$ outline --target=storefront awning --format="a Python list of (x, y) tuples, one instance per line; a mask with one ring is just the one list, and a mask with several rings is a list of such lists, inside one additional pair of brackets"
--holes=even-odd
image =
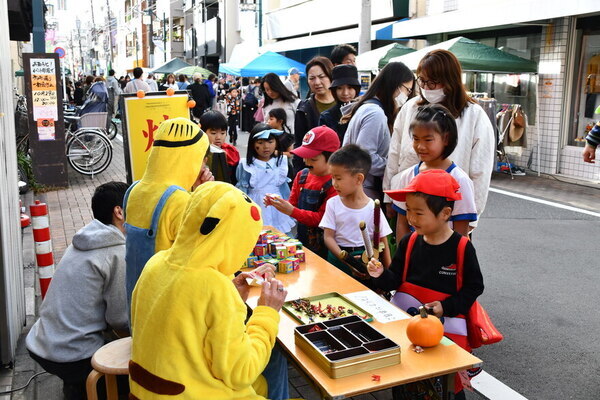
[(433, 34), (474, 31), (489, 28), (495, 28), (536, 21), (541, 21), (568, 16), (595, 13), (600, 12), (600, 5), (598, 0), (580, 0), (576, 1), (554, 0), (524, 0), (486, 1), (478, 0), (469, 8), (398, 22), (393, 25), (392, 38), (399, 39), (422, 37)]
[[(261, 52), (266, 51), (281, 52), (295, 50), (328, 46), (333, 46), (345, 43), (358, 43), (360, 34), (359, 28), (348, 29), (325, 33), (305, 36), (291, 39), (283, 40), (268, 44), (263, 45), (260, 49)], [(376, 40), (376, 35), (377, 31), (389, 25), (389, 23), (385, 24), (380, 24), (372, 25), (371, 30), (371, 40)]]

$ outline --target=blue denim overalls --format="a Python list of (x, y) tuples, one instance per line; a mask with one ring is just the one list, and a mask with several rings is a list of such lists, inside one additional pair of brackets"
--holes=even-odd
[[(158, 227), (158, 223), (164, 206), (169, 197), (177, 190), (186, 190), (176, 185), (171, 185), (163, 194), (156, 205), (152, 215), (151, 224), (149, 229), (141, 228), (125, 223), (126, 235), (126, 286), (127, 298), (129, 310), (131, 310), (131, 299), (132, 293), (146, 263), (155, 253), (155, 241)], [(136, 181), (130, 186), (125, 195), (122, 209), (126, 210), (127, 203), (130, 192), (139, 181)]]
[[(306, 182), (309, 172), (309, 168), (303, 169), (299, 178), (300, 191), (298, 199), (298, 209), (317, 212), (325, 200), (329, 189), (332, 185), (331, 179), (324, 184), (320, 190), (308, 189), (302, 187)], [(327, 250), (323, 241), (323, 233), (321, 229), (317, 227), (308, 227), (303, 224), (298, 224), (297, 228), (298, 238), (308, 248), (322, 257), (326, 257)]]

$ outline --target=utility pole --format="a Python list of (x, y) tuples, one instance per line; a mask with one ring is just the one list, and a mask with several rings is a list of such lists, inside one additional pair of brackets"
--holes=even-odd
[[(167, 34), (166, 27), (167, 21), (165, 12), (163, 12), (163, 50), (164, 62), (168, 61), (167, 60)], [(184, 14), (185, 16), (185, 12), (184, 10)]]
[(114, 58), (113, 48), (112, 33), (112, 21), (109, 0), (106, 0), (107, 11), (108, 23), (108, 33), (109, 41), (110, 53), (109, 51), (110, 59), (110, 66), (109, 70), (113, 68)]
[(33, 0), (31, 4), (33, 17), (33, 51), (36, 53), (45, 53), (45, 39), (44, 16), (44, 0)]
[(79, 45), (79, 49), (81, 60), (81, 68), (83, 73), (85, 74), (85, 70), (84, 57), (82, 49), (81, 40), (81, 33), (80, 28), (81, 26), (81, 22), (77, 17), (76, 22), (77, 32)]
[(93, 54), (90, 67), (91, 67), (91, 71), (89, 71), (93, 74), (95, 70), (95, 63), (96, 55), (95, 50), (97, 42), (96, 39), (96, 28), (94, 16), (94, 0), (90, 0), (91, 11), (92, 27), (91, 31), (92, 47), (92, 54)]
[(359, 54), (366, 52), (371, 50), (371, 0), (361, 0), (361, 15), (359, 25), (359, 46), (358, 50)]

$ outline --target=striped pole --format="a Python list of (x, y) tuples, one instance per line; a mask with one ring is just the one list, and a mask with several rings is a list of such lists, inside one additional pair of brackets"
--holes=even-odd
[(36, 260), (37, 262), (40, 286), (43, 300), (45, 296), (51, 281), (54, 271), (54, 263), (50, 233), (48, 213), (47, 205), (36, 200), (34, 205), (30, 205), (30, 211), (32, 222), (32, 227), (35, 245)]

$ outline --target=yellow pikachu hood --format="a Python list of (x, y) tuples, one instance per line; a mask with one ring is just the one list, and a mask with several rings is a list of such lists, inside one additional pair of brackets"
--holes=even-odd
[(183, 217), (183, 221), (174, 244), (166, 257), (167, 263), (188, 268), (213, 268), (226, 275), (230, 275), (239, 270), (256, 243), (259, 234), (262, 227), (262, 221), (259, 207), (245, 194), (231, 185), (218, 182), (207, 182), (197, 188), (193, 194)]
[(261, 374), (268, 362), (278, 331), (279, 313), (272, 308), (264, 306), (256, 307), (250, 319), (245, 324), (246, 308), (229, 275), (238, 270), (256, 242), (262, 226), (260, 208), (238, 189), (229, 184), (221, 182), (208, 182), (198, 187), (190, 199), (174, 244), (169, 250), (159, 252), (149, 260), (133, 292), (132, 307), (132, 332), (133, 342), (130, 366), (130, 398), (147, 400), (164, 399), (180, 400), (187, 399), (262, 399), (266, 392), (265, 381)]
[(185, 118), (174, 118), (162, 122), (156, 133), (142, 181), (151, 181), (155, 183), (167, 183), (171, 185), (178, 185), (187, 190), (191, 189), (199, 173), (208, 148), (209, 142), (207, 137), (197, 124)]
[(195, 123), (185, 118), (174, 118), (162, 122), (157, 131), (148, 160), (145, 172), (141, 180), (131, 191), (126, 208), (126, 222), (130, 225), (145, 229), (150, 229), (152, 215), (155, 208), (164, 192), (173, 184), (180, 187), (186, 191), (178, 190), (169, 198), (161, 213), (156, 234), (155, 251), (168, 249), (173, 242), (185, 208), (189, 199), (189, 191), (199, 175), (209, 144), (207, 136)]

